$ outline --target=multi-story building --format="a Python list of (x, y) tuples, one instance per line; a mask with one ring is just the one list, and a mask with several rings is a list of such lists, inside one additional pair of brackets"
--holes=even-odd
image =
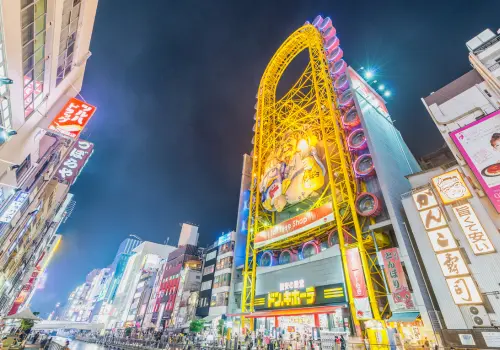
[(181, 278), (183, 271), (192, 264), (186, 264), (189, 262), (201, 261), (201, 250), (196, 246), (199, 234), (198, 227), (194, 225), (183, 223), (179, 239), (178, 248), (169, 254), (168, 258), (161, 262), (156, 278), (143, 325), (146, 328), (153, 327), (161, 329), (172, 327), (174, 320), (172, 316), (178, 291), (181, 286)]
[[(94, 107), (83, 103), (78, 105), (79, 113), (75, 121), (66, 121), (68, 109), (58, 114), (63, 106), (81, 90), (86, 61), (90, 57), (89, 46), (97, 4), (97, 0), (13, 0), (0, 2), (0, 135), (0, 315), (10, 312), (15, 301), (23, 298), (25, 288), (53, 233), (54, 225), (53, 218), (65, 200), (69, 188), (92, 151), (92, 143), (77, 141), (79, 133), (90, 117)], [(76, 124), (80, 127), (79, 132), (67, 132), (67, 124)]]
[(201, 275), (202, 261), (198, 257), (195, 259), (186, 261), (179, 275), (179, 281), (173, 304), (173, 308), (170, 317), (170, 328), (176, 330), (185, 330), (189, 329), (189, 322), (196, 318), (196, 310), (198, 303), (201, 284)]
[(409, 176), (412, 190), (403, 196), (403, 204), (409, 225), (408, 230), (419, 253), (421, 268), (427, 272), (427, 286), (433, 297), (433, 307), (441, 324), (443, 340), (447, 346), (492, 349), (500, 348), (500, 297), (500, 238), (498, 234), (500, 227), (500, 184), (499, 180), (500, 159), (499, 155), (500, 131), (500, 36), (488, 29), (466, 43), (473, 69), (452, 82), (422, 99), (432, 119), (441, 133), (456, 162), (446, 164)]
[[(426, 337), (433, 342), (436, 317), (414, 251), (405, 230), (400, 195), (411, 188), (407, 175), (421, 170), (396, 127), (384, 100), (371, 85), (370, 76), (363, 77), (345, 62), (331, 19), (318, 16), (312, 24), (307, 23), (292, 34), (273, 57), (262, 78), (257, 97), (251, 165), (244, 163), (235, 248), (235, 261), (239, 260), (240, 251), (246, 250), (243, 267), (237, 262), (232, 278), (233, 290), (230, 294), (230, 321), (235, 329), (266, 329), (270, 332), (298, 332), (312, 334), (317, 330), (325, 334), (348, 335), (367, 338), (371, 343), (392, 344), (399, 342), (422, 343)], [(309, 50), (311, 60), (293, 86), (278, 99), (275, 95), (281, 74), (303, 48)], [(240, 229), (243, 222), (248, 222), (248, 230)]]
[(202, 282), (200, 292), (200, 296), (197, 311), (197, 316), (204, 317), (205, 322), (210, 322), (215, 330), (220, 319), (225, 319), (228, 312), (229, 298), (231, 282), (231, 277), (233, 272), (234, 258), (234, 242), (237, 232), (234, 231), (221, 235), (215, 243), (206, 250), (204, 256)]
[[(132, 308), (137, 311), (137, 306), (140, 299), (135, 297), (138, 292), (138, 286), (144, 271), (151, 271), (158, 268), (161, 260), (166, 258), (175, 251), (176, 247), (146, 241), (142, 243), (134, 249), (134, 253), (129, 259), (122, 278), (118, 287), (115, 298), (113, 302), (108, 323), (108, 327), (114, 327), (135, 326), (135, 312), (129, 311)], [(134, 297), (136, 303), (134, 305)]]

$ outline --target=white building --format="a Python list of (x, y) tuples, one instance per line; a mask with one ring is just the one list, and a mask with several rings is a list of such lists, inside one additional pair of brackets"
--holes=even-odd
[(134, 249), (135, 254), (128, 260), (123, 277), (120, 282), (111, 310), (111, 314), (107, 322), (107, 328), (124, 326), (127, 322), (134, 323), (135, 318), (135, 314), (129, 314), (134, 298), (143, 270), (152, 269), (157, 269), (160, 265), (161, 260), (167, 258), (169, 254), (177, 248), (172, 246), (148, 242), (142, 242), (138, 247)]
[(500, 332), (492, 327), (500, 327), (500, 237), (498, 233), (500, 226), (500, 216), (498, 170), (500, 155), (496, 146), (500, 135), (500, 93), (498, 77), (500, 73), (500, 37), (488, 29), (466, 43), (470, 52), (469, 59), (475, 68), (422, 100), (432, 118), (458, 162), (411, 175), (409, 179), (414, 190), (403, 196), (403, 204), (422, 267), (427, 271), (427, 287), (433, 294), (434, 308), (440, 316), (443, 338), (447, 346), (467, 346), (474, 345), (481, 348), (500, 348)]
[[(66, 200), (70, 184), (58, 181), (54, 177), (74, 145), (76, 140), (46, 130), (53, 119), (70, 98), (78, 95), (81, 88), (87, 60), (90, 56), (89, 47), (98, 0), (1, 0), (0, 5), (0, 80), (6, 84), (0, 86), (0, 315), (10, 312), (15, 299), (19, 297), (27, 276), (32, 273), (34, 267), (56, 227), (50, 223), (57, 211)], [(47, 227), (43, 222), (48, 222), (52, 228)]]

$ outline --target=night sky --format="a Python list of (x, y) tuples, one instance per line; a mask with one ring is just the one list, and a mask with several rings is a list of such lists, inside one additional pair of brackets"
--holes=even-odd
[(411, 150), (418, 156), (436, 149), (444, 142), (419, 100), (470, 70), (465, 43), (486, 28), (497, 29), (500, 2), (492, 0), (398, 1), (241, 1), (101, 0), (98, 9), (82, 95), (98, 109), (85, 133), (86, 138), (95, 143), (95, 152), (71, 192), (75, 194), (76, 207), (68, 222), (60, 227), (63, 241), (48, 270), (48, 279), (45, 289), (36, 293), (31, 308), (46, 317), (56, 302), (66, 300), (68, 293), (84, 280), (90, 269), (109, 266), (121, 241), (131, 233), (160, 244), (169, 237), (175, 246), (182, 221), (199, 224), (201, 245), (209, 244), (220, 234), (235, 228), (241, 171), (242, 154), (250, 152), (255, 98), (260, 78), (270, 58), (289, 34), (319, 13), (331, 17), (340, 39), (346, 62), (355, 68), (374, 67), (377, 71), (377, 78), (394, 92), (387, 107)]

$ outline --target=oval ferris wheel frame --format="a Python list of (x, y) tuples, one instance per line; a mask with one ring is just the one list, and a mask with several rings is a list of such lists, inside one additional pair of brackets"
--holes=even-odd
[[(250, 190), (248, 228), (241, 307), (243, 315), (253, 312), (255, 292), (257, 261), (257, 254), (260, 250), (282, 248), (278, 246), (265, 246), (259, 250), (254, 247), (255, 234), (275, 224), (275, 213), (266, 212), (262, 207), (259, 186), (263, 173), (266, 159), (288, 132), (305, 125), (314, 127), (324, 145), (328, 181), (329, 195), (325, 196), (326, 190), (311, 208), (322, 205), (327, 201), (331, 201), (335, 220), (327, 225), (299, 234), (286, 241), (301, 242), (325, 234), (334, 228), (351, 235), (355, 243), (348, 248), (359, 248), (371, 308), (375, 319), (381, 319), (371, 276), (374, 263), (367, 254), (363, 242), (362, 230), (355, 205), (357, 182), (351, 167), (351, 159), (344, 131), (341, 127), (341, 116), (327, 60), (320, 31), (312, 25), (306, 24), (290, 35), (274, 55), (263, 74), (259, 87), (256, 107), (254, 145), (252, 156), (252, 176)], [(276, 98), (277, 86), (289, 64), (304, 50), (309, 51), (309, 64), (293, 87), (280, 99)], [(339, 241), (348, 297), (355, 325), (360, 325), (356, 315), (346, 259), (346, 247), (343, 234), (339, 234)], [(354, 234), (347, 232), (345, 227), (352, 227)], [(240, 326), (245, 327), (244, 317)]]

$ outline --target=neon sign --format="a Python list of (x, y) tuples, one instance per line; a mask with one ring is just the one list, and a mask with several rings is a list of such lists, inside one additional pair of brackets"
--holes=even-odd
[(297, 306), (303, 306), (314, 305), (316, 300), (316, 292), (314, 287), (308, 287), (303, 291), (297, 289), (293, 290), (289, 290), (282, 292), (272, 292), (268, 294), (267, 303), (268, 308), (275, 308)]

